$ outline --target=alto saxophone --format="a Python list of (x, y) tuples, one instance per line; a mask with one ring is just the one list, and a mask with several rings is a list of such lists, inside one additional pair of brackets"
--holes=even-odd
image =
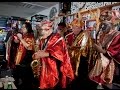
[[(36, 59), (32, 61), (31, 64), (32, 69), (34, 76), (35, 77), (39, 78), (40, 72), (41, 63), (39, 59), (37, 61)], [(39, 47), (38, 41), (39, 43), (39, 39), (37, 39), (35, 43), (35, 46), (34, 49), (36, 53), (40, 48)]]

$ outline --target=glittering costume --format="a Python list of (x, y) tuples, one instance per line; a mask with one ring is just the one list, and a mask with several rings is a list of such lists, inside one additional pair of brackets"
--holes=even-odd
[[(67, 47), (65, 42), (63, 38), (64, 37), (61, 37), (59, 33), (51, 33), (48, 37), (40, 40), (40, 45), (39, 45), (41, 50), (45, 50), (44, 51), (49, 53), (49, 56), (48, 57), (40, 58), (42, 65), (40, 75), (40, 89), (48, 89), (55, 88), (58, 83), (61, 88), (66, 88), (66, 87), (68, 83), (68, 81), (72, 81), (74, 78), (74, 76), (72, 68), (70, 61), (70, 56), (69, 58)], [(48, 21), (46, 22), (41, 22), (48, 25), (46, 25), (47, 30), (49, 30), (50, 27), (51, 29), (51, 26), (49, 26), (50, 22)]]
[[(118, 63), (120, 63), (120, 56), (119, 58), (120, 54), (120, 48), (119, 50), (120, 46), (119, 42), (120, 38), (120, 34), (119, 32), (114, 30), (110, 30), (108, 34), (105, 35), (105, 34), (100, 35), (100, 40), (99, 40), (101, 44), (102, 48), (106, 50), (106, 53), (105, 54), (101, 53), (100, 52), (96, 58), (96, 62), (94, 67), (91, 71), (89, 75), (90, 79), (98, 83), (107, 84), (105, 83), (109, 84), (107, 83), (112, 83), (113, 79), (114, 72), (115, 68), (115, 64), (114, 61)], [(109, 28), (107, 25), (106, 28)], [(105, 22), (101, 24), (107, 23)]]

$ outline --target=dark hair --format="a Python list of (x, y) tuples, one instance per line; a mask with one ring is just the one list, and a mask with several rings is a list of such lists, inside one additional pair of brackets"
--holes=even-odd
[[(100, 27), (103, 32), (106, 31), (108, 31), (112, 29), (113, 28), (113, 24), (111, 22), (105, 21), (106, 22), (102, 22), (99, 27)], [(102, 27), (102, 25), (103, 25), (103, 26)]]
[(60, 22), (58, 25), (58, 26), (62, 26), (66, 27), (66, 24), (64, 22)]
[(120, 31), (120, 27), (119, 26), (118, 31)]
[(31, 23), (28, 22), (26, 22), (22, 24), (25, 24), (25, 26), (28, 31), (28, 33), (33, 33), (32, 27)]

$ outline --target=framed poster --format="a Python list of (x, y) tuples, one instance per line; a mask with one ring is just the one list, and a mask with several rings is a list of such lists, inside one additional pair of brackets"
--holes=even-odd
[(86, 29), (88, 30), (92, 30), (94, 25), (95, 23), (96, 25), (96, 20), (89, 20), (87, 21), (86, 22)]

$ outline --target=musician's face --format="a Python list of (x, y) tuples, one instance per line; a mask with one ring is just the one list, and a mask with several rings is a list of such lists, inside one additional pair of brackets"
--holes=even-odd
[(27, 30), (25, 25), (24, 23), (21, 29), (23, 31), (20, 31), (24, 34), (27, 33)]
[(42, 30), (40, 25), (36, 25), (37, 34), (40, 35), (41, 35), (41, 32)]
[(108, 33), (110, 30), (111, 29), (108, 23), (101, 23), (99, 27), (100, 31), (103, 33)]
[(50, 30), (42, 30), (41, 33), (43, 36), (46, 35), (48, 35), (49, 31)]
[(41, 28), (41, 30), (42, 28), (41, 33), (43, 36), (48, 35), (51, 30), (47, 25), (43, 25)]
[(36, 25), (36, 30), (39, 31), (40, 27), (39, 25)]
[(72, 29), (72, 31), (75, 33), (73, 34), (78, 34), (81, 30), (81, 28), (77, 26), (73, 26)]

